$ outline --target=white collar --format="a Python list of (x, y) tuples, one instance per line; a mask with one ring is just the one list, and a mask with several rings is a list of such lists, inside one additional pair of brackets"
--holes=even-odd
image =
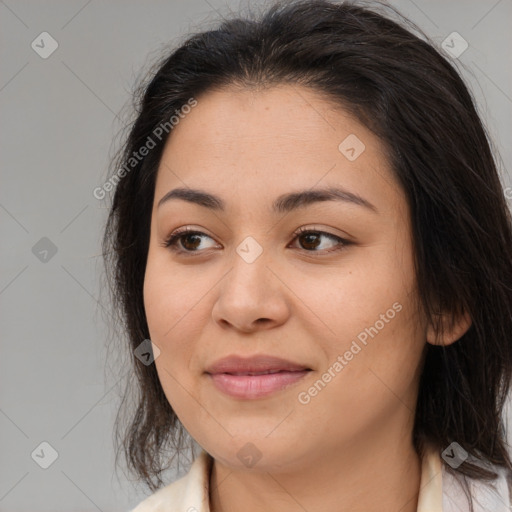
[[(199, 454), (187, 474), (178, 480), (160, 489), (140, 503), (130, 512), (166, 512), (170, 510), (170, 506), (181, 512), (210, 512), (209, 501), (209, 481), (213, 458), (203, 449)], [(438, 450), (427, 447), (422, 459), (420, 485), (418, 500), (417, 512), (469, 512), (469, 506), (462, 487), (458, 479), (444, 468)], [(497, 471), (501, 475), (495, 483), (495, 489), (469, 479), (471, 492), (475, 503), (475, 512), (509, 512), (509, 494), (506, 480), (503, 472)]]

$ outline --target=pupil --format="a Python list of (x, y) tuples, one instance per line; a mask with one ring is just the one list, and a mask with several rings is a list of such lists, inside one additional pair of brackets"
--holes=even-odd
[[(318, 239), (318, 236), (315, 234), (310, 234), (312, 233), (304, 235), (302, 236), (307, 240), (305, 245), (310, 244), (310, 243), (313, 244), (313, 247), (306, 247), (309, 248), (315, 248), (319, 245), (317, 243), (315, 246), (315, 241), (312, 239)], [(317, 242), (319, 241), (317, 240), (316, 240)]]
[[(196, 234), (190, 234), (185, 236), (183, 240), (186, 243), (182, 244), (184, 245), (186, 249), (196, 249), (200, 243), (200, 237)], [(188, 246), (187, 242), (186, 244), (187, 239), (191, 239), (189, 238), (196, 238), (196, 244), (192, 243), (192, 247)]]

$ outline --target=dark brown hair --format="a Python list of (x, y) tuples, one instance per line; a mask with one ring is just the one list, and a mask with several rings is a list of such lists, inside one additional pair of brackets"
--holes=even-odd
[[(156, 130), (192, 98), (222, 86), (263, 87), (286, 83), (310, 87), (350, 113), (382, 139), (397, 181), (405, 192), (411, 213), (418, 294), (425, 313), (434, 326), (440, 310), (454, 316), (468, 311), (473, 325), (456, 343), (445, 347), (426, 344), (413, 435), (415, 446), (420, 454), (424, 442), (433, 443), (441, 452), (455, 440), (472, 456), (453, 473), (487, 481), (496, 477), (491, 465), (512, 470), (507, 448), (502, 413), (510, 382), (512, 362), (512, 223), (488, 136), (466, 85), (454, 67), (419, 29), (389, 6), (374, 3), (375, 9), (353, 3), (333, 3), (326, 1), (288, 1), (274, 4), (260, 15), (224, 20), (217, 28), (193, 35), (160, 62), (136, 93), (136, 117), (114, 168), (126, 168), (117, 184), (104, 236), (103, 249), (115, 307), (120, 313), (131, 353), (149, 335), (143, 301), (143, 287), (156, 173), (169, 130), (140, 161), (129, 161)], [(163, 483), (160, 476), (186, 436), (161, 387), (154, 364), (146, 365), (131, 355), (137, 407), (120, 439), (130, 467), (154, 490)]]

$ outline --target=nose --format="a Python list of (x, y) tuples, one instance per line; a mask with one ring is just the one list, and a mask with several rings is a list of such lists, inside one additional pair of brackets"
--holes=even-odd
[(279, 273), (271, 261), (264, 253), (251, 263), (246, 261), (236, 253), (233, 258), (233, 265), (231, 269), (219, 284), (217, 297), (212, 312), (213, 319), (224, 329), (231, 328), (246, 333), (273, 328), (283, 324), (289, 316), (290, 309), (286, 285), (278, 278)]

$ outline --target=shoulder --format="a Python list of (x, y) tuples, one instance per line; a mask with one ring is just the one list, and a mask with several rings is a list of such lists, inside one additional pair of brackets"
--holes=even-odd
[(141, 502), (133, 509), (129, 512), (168, 512), (171, 506), (177, 510), (185, 512), (209, 512), (209, 477), (212, 461), (211, 457), (206, 451), (202, 450), (198, 457), (195, 459), (187, 474), (181, 478), (162, 488)]

